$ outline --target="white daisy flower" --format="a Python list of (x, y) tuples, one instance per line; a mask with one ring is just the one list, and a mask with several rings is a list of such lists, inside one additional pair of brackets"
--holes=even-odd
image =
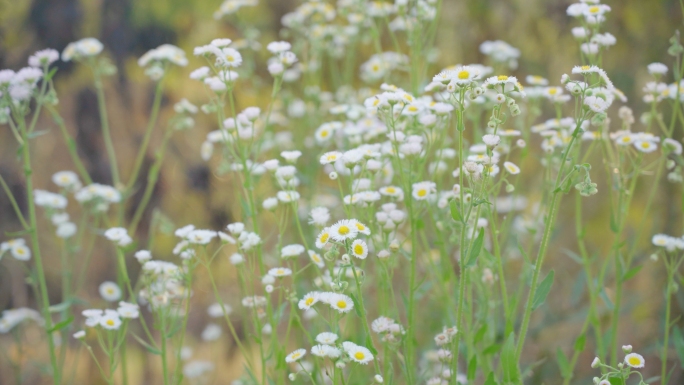
[(342, 242), (347, 239), (353, 239), (357, 236), (359, 231), (355, 223), (351, 220), (340, 220), (334, 225), (330, 228), (330, 235), (335, 241)]
[(645, 362), (644, 357), (637, 353), (631, 353), (626, 355), (624, 360), (625, 364), (633, 368), (643, 368), (645, 364)]
[(323, 259), (319, 254), (312, 250), (308, 250), (309, 258), (310, 256), (311, 261), (319, 267), (321, 267), (321, 268), (325, 266)]
[(282, 248), (281, 251), (281, 257), (284, 259), (295, 257), (296, 257), (302, 254), (305, 250), (304, 246), (303, 246), (299, 244), (291, 244), (293, 245), (288, 245)]
[(338, 335), (334, 333), (330, 332), (321, 332), (323, 333), (319, 333), (316, 337), (316, 341), (320, 343), (321, 344), (329, 345), (333, 345), (337, 340), (338, 339)]
[(286, 356), (285, 361), (288, 363), (292, 363), (297, 361), (304, 357), (306, 354), (306, 350), (304, 349), (297, 349)]
[(650, 153), (656, 150), (658, 146), (654, 143), (648, 140), (636, 140), (633, 144), (636, 149), (641, 152), (646, 153)]
[(122, 291), (116, 283), (109, 281), (104, 281), (99, 287), (99, 292), (102, 298), (109, 302), (118, 301), (121, 297)]
[(318, 235), (315, 244), (317, 248), (321, 249), (327, 244), (330, 239), (331, 235), (331, 228), (329, 227), (325, 227)]
[(319, 302), (320, 297), (319, 292), (311, 292), (307, 294), (298, 302), (298, 305), (299, 309), (306, 310), (310, 309), (310, 308), (318, 302)]
[(116, 330), (120, 327), (122, 322), (117, 312), (106, 312), (103, 316), (99, 318), (99, 325), (108, 330)]
[(351, 252), (353, 256), (359, 259), (364, 259), (367, 257), (368, 253), (368, 248), (367, 244), (363, 240), (357, 239), (352, 243), (351, 248)]
[(282, 267), (277, 267), (279, 268), (273, 268), (268, 271), (268, 274), (274, 277), (280, 278), (292, 275), (292, 271), (291, 269)]
[(515, 175), (519, 174), (520, 172), (520, 168), (512, 162), (507, 161), (505, 162), (504, 163), (504, 167), (510, 174)]

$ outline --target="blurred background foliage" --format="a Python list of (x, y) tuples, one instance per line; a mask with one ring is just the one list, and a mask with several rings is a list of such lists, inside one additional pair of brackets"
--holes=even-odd
[[(281, 16), (297, 7), (297, 0), (261, 0), (259, 6), (244, 8), (236, 19), (217, 21), (211, 17), (220, 4), (220, 0), (0, 0), (0, 68), (21, 69), (32, 52), (47, 47), (61, 50), (70, 42), (89, 35), (101, 39), (119, 72), (106, 83), (106, 90), (115, 146), (124, 171), (130, 168), (140, 142), (152, 102), (154, 87), (137, 64), (137, 58), (150, 49), (165, 43), (177, 44), (188, 53), (191, 65), (182, 69), (174, 68), (167, 80), (160, 126), (172, 115), (172, 104), (184, 97), (199, 105), (206, 99), (200, 84), (187, 78), (190, 71), (203, 63), (191, 55), (192, 48), (218, 37), (240, 39), (239, 25), (248, 24), (259, 31), (262, 45), (279, 38)], [(478, 48), (483, 41), (501, 39), (522, 50), (519, 68), (512, 73), (522, 79), (529, 74), (545, 76), (554, 84), (578, 62), (578, 47), (569, 30), (576, 24), (565, 12), (571, 1), (521, 0), (444, 0), (436, 43), (441, 55), (429, 75), (450, 64), (483, 62), (483, 57)], [(218, 229), (240, 218), (236, 178), (212, 173), (215, 168), (200, 159), (199, 149), (207, 132), (216, 129), (216, 122), (200, 113), (194, 130), (174, 136), (158, 185), (138, 237), (142, 240), (154, 217), (161, 230), (189, 224)], [(605, 2), (613, 8), (604, 29), (617, 37), (617, 44), (605, 55), (604, 66), (618, 88), (625, 92), (637, 117), (647, 108), (641, 100), (641, 89), (648, 77), (646, 65), (657, 60), (672, 66), (671, 57), (667, 55), (668, 40), (682, 25), (682, 11), (677, 0), (617, 0)], [(547, 267), (559, 272), (547, 306), (535, 314), (532, 335), (526, 351), (526, 363), (555, 355), (556, 348), (571, 348), (585, 315), (580, 304), (585, 298), (581, 270), (562, 250), (576, 250), (571, 199), (567, 199), (561, 210)], [(110, 184), (91, 75), (85, 67), (60, 62), (56, 80), (61, 112), (95, 181)], [(648, 264), (649, 239), (644, 238), (639, 259), (648, 266), (634, 279), (629, 282), (621, 340), (638, 348), (647, 357), (647, 373), (657, 373), (657, 342), (662, 334), (662, 286), (664, 271), (661, 264)], [(643, 198), (650, 183), (645, 176), (631, 210), (627, 234), (641, 221), (651, 222), (649, 234), (660, 232), (677, 235), (682, 233), (679, 186), (663, 182), (653, 213), (643, 216)], [(35, 159), (37, 188), (52, 189), (50, 177), (54, 172), (73, 168), (55, 125), (45, 115), (38, 128), (46, 131), (42, 139), (36, 141)], [(586, 240), (599, 258), (609, 250), (613, 237), (608, 227), (609, 208), (605, 197), (585, 200)], [(0, 309), (34, 305), (32, 294), (22, 280), (22, 269), (18, 264), (0, 264)], [(16, 160), (17, 148), (8, 128), (0, 131), (0, 172), (9, 182), (16, 197), (25, 195), (20, 169)], [(226, 384), (234, 377), (239, 365), (227, 340), (195, 353), (224, 363), (217, 366), (215, 383)], [(105, 244), (98, 244), (84, 297), (96, 297), (97, 284), (113, 277), (113, 261)], [(238, 109), (251, 105), (268, 106), (270, 85), (251, 81), (238, 88)], [(141, 352), (130, 353), (135, 358), (131, 373), (132, 384), (154, 383), (158, 372), (157, 363)], [(533, 383), (559, 384), (558, 367), (549, 359), (539, 362)], [(19, 228), (6, 196), (0, 193), (0, 234)], [(90, 360), (84, 360), (78, 371), (79, 383), (97, 384), (100, 379)], [(581, 357), (576, 378), (590, 381), (591, 348)], [(209, 318), (202, 311), (190, 318), (190, 332), (197, 337)], [(58, 270), (48, 266), (59, 258), (47, 252), (48, 279), (55, 288), (60, 284)], [(239, 295), (230, 289), (231, 269), (218, 267), (227, 294)], [(195, 297), (198, 310), (213, 302), (210, 293), (199, 292)], [(153, 150), (162, 137), (158, 128), (143, 169), (149, 168), (153, 160)], [(157, 249), (170, 251), (174, 244), (173, 236), (160, 237)], [(597, 163), (595, 180), (607, 193), (608, 183)], [(262, 50), (256, 54), (258, 70), (265, 73), (266, 54)], [(680, 291), (675, 302), (675, 314), (682, 314), (684, 296)], [(9, 374), (9, 368), (0, 362), (0, 385)], [(38, 357), (45, 353), (30, 345), (24, 353)], [(676, 367), (672, 384), (684, 382), (680, 368)], [(27, 383), (40, 383), (38, 374), (26, 378)], [(356, 57), (359, 66), (369, 56)], [(301, 127), (309, 134), (318, 127)], [(57, 288), (52, 302), (60, 301)], [(370, 54), (373, 50), (364, 45), (363, 52)], [(680, 127), (675, 137), (682, 138)], [(28, 340), (41, 338), (37, 333)]]

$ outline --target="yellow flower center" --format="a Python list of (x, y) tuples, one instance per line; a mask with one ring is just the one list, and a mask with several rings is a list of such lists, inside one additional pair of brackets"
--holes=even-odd
[(648, 142), (642, 142), (641, 147), (645, 149), (651, 148), (650, 147), (650, 143)]
[(500, 75), (496, 78), (500, 81), (504, 81), (508, 79), (508, 76), (504, 75)]
[(112, 319), (108, 319), (106, 322), (107, 325), (110, 326), (114, 326), (115, 324), (115, 323)]
[(393, 187), (387, 187), (386, 190), (386, 192), (392, 194), (396, 192), (396, 189)]
[(359, 231), (363, 231), (365, 230), (365, 226), (364, 225), (360, 223), (356, 223), (356, 226)]
[(380, 70), (380, 66), (377, 64), (376, 64), (372, 66), (372, 70), (375, 72), (379, 71)]
[(343, 300), (339, 300), (337, 303), (337, 307), (339, 307), (341, 309), (345, 309), (347, 307), (347, 303)]
[(555, 88), (550, 88), (548, 91), (549, 94), (551, 95), (555, 95), (557, 93), (557, 89)]
[(354, 246), (354, 253), (358, 255), (362, 255), (364, 251), (364, 249), (362, 245), (360, 244), (356, 244), (358, 245)]
[(309, 306), (314, 302), (314, 298), (312, 297), (305, 299), (305, 303), (308, 307)]
[(629, 364), (635, 366), (639, 365), (641, 362), (639, 358), (635, 356), (633, 356), (628, 359)]
[(464, 71), (460, 71), (457, 76), (458, 76), (459, 79), (468, 79), (470, 74), (469, 73), (468, 71), (462, 70)]
[(282, 269), (278, 269), (277, 272), (278, 275), (282, 275), (284, 274), (284, 270)]
[(17, 250), (16, 248), (16, 253), (20, 255), (23, 255), (25, 252), (26, 251), (22, 248), (18, 248)]
[(340, 226), (338, 232), (340, 233), (338, 234), (344, 235), (348, 234), (350, 231), (349, 227), (342, 225), (344, 226)]
[(425, 189), (420, 189), (417, 193), (418, 196), (421, 197), (425, 197), (427, 194), (427, 190)]
[(586, 71), (590, 69), (590, 66), (584, 65), (586, 66), (582, 66), (581, 69), (581, 70)]
[(320, 242), (324, 243), (327, 242), (328, 238), (329, 238), (329, 234), (327, 233), (323, 233), (320, 237), (320, 239), (319, 237)]
[(630, 141), (632, 139), (628, 136), (624, 136), (622, 139), (623, 143), (624, 141), (625, 143)]
[(320, 136), (324, 138), (328, 136), (329, 134), (330, 133), (326, 130), (322, 130), (324, 131), (321, 131)]
[(589, 8), (589, 12), (592, 13), (598, 13), (600, 9), (598, 6), (593, 6)]
[(364, 353), (359, 351), (354, 354), (354, 357), (358, 360), (363, 360), (365, 357)]
[(337, 159), (337, 156), (334, 154), (330, 154), (332, 155), (328, 155), (327, 158), (328, 161), (333, 161)]

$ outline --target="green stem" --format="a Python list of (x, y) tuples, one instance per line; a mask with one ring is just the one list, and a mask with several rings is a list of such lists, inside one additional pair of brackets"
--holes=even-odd
[(116, 159), (116, 153), (113, 144), (110, 131), (106, 106), (102, 81), (98, 71), (94, 69), (94, 74), (95, 78), (94, 82), (96, 90), (98, 105), (98, 107), (105, 146), (109, 161), (114, 187), (118, 188), (120, 184), (120, 179), (117, 160)]
[(26, 181), (26, 187), (30, 226), (30, 234), (37, 275), (39, 282), (41, 304), (49, 348), (50, 357), (52, 369), (53, 383), (57, 385), (61, 384), (61, 373), (58, 364), (55, 349), (55, 344), (51, 332), (53, 325), (52, 317), (50, 313), (48, 292), (38, 237), (37, 228), (37, 219), (33, 191), (32, 169), (30, 155), (30, 145), (28, 139), (28, 130), (22, 116), (19, 121), (21, 135), (24, 143), (21, 150), (24, 166), (24, 173)]
[(127, 186), (126, 187), (126, 192), (130, 192), (135, 184), (148, 148), (152, 133), (156, 123), (161, 103), (163, 86), (163, 78), (157, 82), (151, 114), (146, 129), (141, 146), (136, 157), (132, 173)]
[(553, 226), (555, 222), (558, 206), (561, 183), (568, 156), (579, 134), (579, 128), (583, 119), (579, 119), (571, 140), (562, 156), (560, 167), (553, 189), (553, 194), (550, 201), (549, 210), (540, 246), (535, 264), (535, 267), (527, 300), (522, 323), (520, 328), (518, 344), (516, 350), (516, 361), (519, 362), (527, 333), (534, 299), (536, 293), (538, 280)]

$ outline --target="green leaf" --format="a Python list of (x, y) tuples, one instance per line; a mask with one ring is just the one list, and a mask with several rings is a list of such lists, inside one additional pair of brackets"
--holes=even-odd
[(514, 333), (512, 331), (509, 335), (503, 347), (501, 354), (501, 360), (500, 364), (502, 368), (503, 374), (503, 379), (504, 383), (519, 383), (519, 373), (517, 365), (516, 355), (515, 348), (516, 350), (515, 343)]
[(55, 332), (67, 327), (70, 323), (74, 321), (74, 316), (72, 315), (67, 319), (58, 323), (57, 323), (51, 328), (46, 332), (50, 333)]
[(486, 333), (487, 329), (487, 324), (485, 323), (484, 322), (477, 331), (474, 336), (473, 343), (476, 344), (481, 341)]
[(574, 346), (574, 350), (580, 352), (581, 352), (584, 350), (586, 342), (586, 334), (581, 334), (576, 340)]
[(557, 348), (557, 360), (560, 371), (563, 378), (568, 378), (572, 373), (570, 372), (572, 372), (569, 361), (563, 352), (560, 348)]
[(643, 267), (643, 265), (639, 265), (641, 266), (637, 266), (630, 269), (626, 272), (624, 274), (622, 277), (621, 282), (624, 282), (634, 277)]
[(605, 304), (609, 311), (614, 309), (614, 305), (607, 295), (604, 288), (603, 287), (599, 293), (599, 295)]
[(625, 385), (625, 382), (623, 378), (621, 377), (608, 377), (608, 381), (609, 381), (611, 385)]
[(459, 210), (457, 201), (453, 198), (450, 202), (450, 210), (453, 220), (463, 223), (463, 220), (461, 214)]
[(482, 353), (484, 355), (488, 355), (496, 353), (500, 351), (503, 345), (494, 343), (494, 344), (491, 345), (483, 350)]
[(419, 230), (423, 230), (425, 226), (425, 224), (423, 220), (421, 219), (417, 219), (416, 222), (416, 228)]
[(493, 372), (490, 372), (486, 380), (483, 385), (498, 385), (498, 383), (495, 379), (494, 374)]
[(477, 260), (478, 255), (479, 255), (483, 245), (484, 237), (484, 229), (480, 228), (479, 234), (473, 244), (467, 259), (465, 267), (467, 268), (474, 266)]
[(476, 376), (477, 370), (477, 357), (478, 356), (474, 355), (473, 356), (469, 363), (468, 362), (467, 374), (467, 378), (469, 382), (474, 380)]
[(374, 348), (371, 336), (369, 335), (366, 336), (365, 344), (368, 349), (376, 356), (378, 355), (378, 353), (376, 349)]
[(361, 313), (361, 309), (360, 305), (358, 301), (353, 293), (350, 293), (350, 295), (354, 304), (354, 309), (356, 314), (361, 318), (363, 318), (362, 314)]
[(132, 333), (133, 337), (148, 351), (156, 355), (161, 355), (161, 350), (157, 349), (148, 343), (140, 337), (134, 333)]
[(537, 290), (536, 290), (532, 309), (535, 310), (544, 303), (553, 283), (555, 273), (552, 269), (544, 279), (538, 286)]
[(39, 131), (35, 131), (28, 133), (27, 137), (30, 139), (38, 137), (43, 135), (49, 133), (49, 130), (41, 130)]
[(57, 304), (53, 305), (49, 307), (49, 311), (52, 313), (58, 313), (66, 310), (72, 305), (71, 300), (67, 300), (67, 301)]
[(677, 327), (673, 327), (673, 342), (682, 367), (684, 367), (684, 338), (681, 332)]

